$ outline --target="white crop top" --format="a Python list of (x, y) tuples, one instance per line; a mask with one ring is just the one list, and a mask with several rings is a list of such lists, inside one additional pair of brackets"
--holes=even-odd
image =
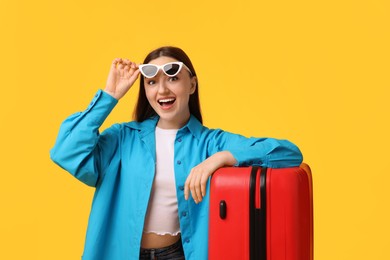
[(155, 233), (161, 235), (169, 234), (172, 235), (178, 235), (180, 232), (180, 228), (178, 214), (178, 209), (174, 171), (174, 144), (176, 136), (178, 130), (174, 129), (163, 129), (156, 127), (155, 133), (156, 139), (156, 169), (154, 181), (145, 221), (144, 228), (144, 233)]

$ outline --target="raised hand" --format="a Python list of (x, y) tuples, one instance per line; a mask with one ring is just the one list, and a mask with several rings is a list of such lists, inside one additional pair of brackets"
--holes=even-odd
[(105, 91), (106, 92), (111, 95), (118, 100), (123, 97), (132, 86), (138, 77), (139, 71), (137, 64), (128, 60), (128, 59), (117, 58), (113, 60), (107, 80), (106, 84)]

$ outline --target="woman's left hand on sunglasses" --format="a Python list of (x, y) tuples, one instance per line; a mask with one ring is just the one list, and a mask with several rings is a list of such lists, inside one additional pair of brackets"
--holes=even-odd
[(105, 91), (106, 92), (111, 95), (118, 100), (123, 97), (132, 86), (138, 77), (139, 71), (137, 64), (127, 59), (117, 58), (112, 62), (106, 84)]

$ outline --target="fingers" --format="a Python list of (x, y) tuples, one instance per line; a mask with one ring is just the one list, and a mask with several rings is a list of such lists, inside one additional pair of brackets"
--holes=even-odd
[(202, 198), (199, 198), (197, 191), (198, 189), (196, 184), (197, 182), (197, 175), (193, 173), (193, 169), (191, 172), (191, 173), (187, 179), (185, 185), (184, 196), (185, 194), (185, 199), (188, 200), (190, 193), (196, 204), (202, 200)]
[(137, 78), (139, 74), (139, 69), (137, 68), (133, 68), (131, 69), (130, 70), (130, 76), (131, 74), (130, 79), (130, 81), (134, 82)]
[(201, 176), (200, 178), (199, 174), (196, 174), (192, 179), (192, 180), (190, 184), (190, 190), (193, 198), (196, 204), (197, 203), (202, 201), (201, 189), (200, 186), (200, 182)]
[(121, 78), (126, 78), (134, 82), (137, 78), (139, 73), (138, 66), (135, 62), (130, 61), (129, 59), (115, 58), (112, 63), (112, 68), (111, 68), (115, 74), (116, 74)]
[(198, 169), (193, 168), (185, 183), (184, 192), (184, 194), (186, 201), (189, 197), (190, 193), (196, 204), (202, 201), (204, 196), (206, 195), (206, 186), (208, 179), (210, 175), (207, 171), (203, 171)]
[(207, 181), (209, 177), (207, 176), (202, 176), (200, 184), (201, 184), (201, 195), (203, 198), (206, 194), (206, 187)]
[(119, 58), (115, 58), (112, 63), (114, 65), (115, 65), (123, 59)]
[(137, 64), (133, 62), (130, 62), (129, 67), (129, 71), (131, 74), (135, 72), (138, 68)]
[(122, 63), (122, 59), (120, 58), (115, 58), (112, 63), (112, 68), (115, 69), (117, 68), (118, 64)]
[(191, 175), (190, 177), (189, 175), (185, 183), (184, 188), (184, 194), (185, 200), (188, 200), (189, 196), (189, 184)]
[(123, 62), (124, 66), (124, 70), (126, 71), (130, 71), (129, 70), (131, 66), (131, 62), (127, 59), (126, 58)]
[(124, 62), (122, 59), (118, 62), (117, 67), (120, 71), (121, 70), (124, 68)]
[(128, 59), (116, 58), (115, 58), (112, 63), (112, 67), (122, 70), (126, 70), (129, 71), (131, 69), (136, 69), (138, 66), (133, 62)]

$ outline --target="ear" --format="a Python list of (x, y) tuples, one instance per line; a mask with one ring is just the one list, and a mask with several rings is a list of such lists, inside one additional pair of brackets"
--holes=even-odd
[(190, 94), (193, 94), (195, 92), (197, 85), (197, 77), (195, 76), (194, 75), (191, 79), (191, 83), (190, 81), (191, 85)]

